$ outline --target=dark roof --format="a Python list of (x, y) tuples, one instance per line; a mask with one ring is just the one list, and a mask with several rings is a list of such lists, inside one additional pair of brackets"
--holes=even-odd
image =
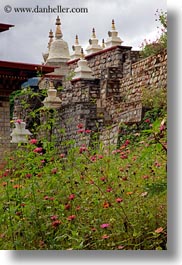
[(53, 72), (55, 67), (42, 65), (36, 64), (31, 64), (16, 62), (4, 61), (0, 61), (0, 75), (6, 75), (10, 77), (11, 76), (24, 77), (29, 78), (37, 76), (37, 72), (39, 72), (42, 74)]
[(10, 27), (14, 27), (14, 25), (8, 24), (0, 23), (0, 32), (2, 32), (8, 30), (9, 30)]

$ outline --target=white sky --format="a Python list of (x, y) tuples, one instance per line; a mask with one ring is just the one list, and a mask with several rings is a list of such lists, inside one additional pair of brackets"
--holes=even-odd
[[(145, 39), (155, 40), (159, 34), (157, 27), (160, 24), (155, 21), (156, 18), (155, 13), (157, 9), (165, 11), (167, 10), (167, 0), (76, 0), (78, 1), (70, 0), (25, 0), (0, 0), (0, 23), (7, 23), (16, 25), (8, 31), (7, 31), (0, 34), (0, 60), (27, 62), (28, 63), (40, 63), (43, 61), (42, 57), (42, 53), (46, 51), (48, 40), (48, 33), (51, 28), (55, 32), (55, 20), (57, 15), (60, 16), (62, 25), (63, 39), (68, 42), (70, 53), (72, 50), (71, 48), (74, 43), (75, 35), (78, 34), (80, 43), (85, 49), (88, 44), (88, 41), (91, 36), (92, 27), (95, 27), (97, 37), (100, 42), (108, 37), (107, 33), (111, 28), (111, 20), (114, 19), (116, 27), (123, 42), (123, 45), (130, 46), (138, 50), (143, 40)], [(29, 7), (34, 8), (38, 5), (41, 7), (47, 7), (49, 4), (52, 8), (58, 5), (71, 8), (76, 7), (81, 7), (88, 8), (88, 13), (77, 14), (69, 13), (62, 14), (56, 13), (16, 13), (13, 11), (7, 14), (4, 10), (5, 5), (9, 5), (13, 8), (22, 7)]]

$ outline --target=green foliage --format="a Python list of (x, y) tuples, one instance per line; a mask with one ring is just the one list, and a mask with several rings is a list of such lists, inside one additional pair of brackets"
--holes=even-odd
[(160, 37), (156, 39), (156, 40), (152, 42), (150, 41), (145, 39), (143, 43), (141, 45), (141, 50), (140, 54), (143, 59), (152, 55), (155, 55), (161, 52), (162, 50), (167, 48), (167, 13), (162, 11), (157, 10), (155, 15), (157, 16), (156, 22), (157, 20), (160, 24), (161, 28), (160, 27), (161, 32), (160, 33)]
[[(166, 153), (163, 147), (166, 141), (166, 132), (165, 123), (161, 121), (162, 117), (156, 117), (151, 128), (149, 122), (143, 121), (146, 125), (145, 130), (141, 130), (137, 141), (127, 139), (115, 150), (111, 145), (107, 151), (102, 145), (97, 144), (97, 149), (89, 147), (82, 142), (81, 146), (69, 148), (66, 154), (57, 149), (53, 139), (45, 138), (41, 140), (33, 139), (27, 144), (20, 144), (18, 149), (7, 157), (7, 168), (0, 173), (0, 249), (33, 250), (37, 249), (46, 250), (105, 250), (166, 250), (167, 199), (166, 164)], [(54, 122), (53, 117), (57, 114), (43, 107), (42, 111), (46, 112), (50, 119), (49, 123)], [(128, 138), (134, 134), (131, 129)]]

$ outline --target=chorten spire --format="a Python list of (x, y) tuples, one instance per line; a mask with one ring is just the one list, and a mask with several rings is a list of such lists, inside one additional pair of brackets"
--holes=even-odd
[(118, 31), (116, 29), (114, 19), (112, 19), (111, 31), (108, 32), (108, 34), (109, 38), (106, 41), (106, 48), (108, 48), (114, 46), (120, 46), (123, 41), (121, 39), (118, 35)]
[(92, 38), (96, 38), (95, 29), (94, 27), (92, 30)]
[(114, 19), (112, 19), (112, 30), (116, 30), (115, 25)]
[(59, 16), (57, 16), (56, 23), (56, 31), (55, 35), (56, 39), (59, 39), (63, 37), (63, 35), (61, 29), (61, 25), (60, 27), (61, 24)]
[(81, 49), (81, 57), (79, 58), (84, 59), (85, 59), (85, 57), (84, 52), (82, 47)]
[(53, 40), (54, 36), (52, 29), (50, 29), (49, 33), (49, 37), (48, 48), (50, 51), (50, 47)]
[(102, 48), (98, 43), (98, 40), (96, 36), (95, 29), (94, 27), (92, 30), (91, 40), (90, 38), (89, 41), (89, 45), (86, 50), (88, 54), (91, 54), (99, 51), (103, 49)]
[(105, 42), (103, 38), (102, 40), (102, 47), (104, 50), (105, 46)]
[(77, 59), (81, 58), (81, 45), (79, 44), (78, 35), (76, 35), (75, 38), (75, 43), (72, 47), (73, 52), (72, 53), (70, 57), (71, 57), (71, 60)]
[(75, 45), (79, 45), (78, 36), (79, 35), (76, 35), (75, 40)]

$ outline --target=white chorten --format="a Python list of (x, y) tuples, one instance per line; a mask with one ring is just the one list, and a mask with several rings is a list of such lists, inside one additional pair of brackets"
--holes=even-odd
[(53, 42), (53, 39), (54, 37), (52, 29), (49, 31), (49, 40), (47, 48), (47, 51), (46, 52), (42, 54), (44, 61), (45, 62), (46, 62), (49, 55), (51, 43)]
[(118, 32), (115, 27), (115, 23), (113, 18), (112, 23), (112, 27), (111, 31), (108, 32), (109, 38), (106, 40), (105, 45), (106, 43), (106, 48), (111, 48), (109, 47), (121, 45), (122, 41), (123, 42), (119, 36), (118, 38)]
[(60, 108), (61, 104), (61, 100), (58, 96), (57, 98), (57, 91), (54, 87), (53, 82), (50, 82), (48, 91), (47, 92), (48, 96), (44, 99), (43, 103), (45, 107), (50, 108)]
[(91, 80), (96, 79), (93, 77), (93, 73), (91, 69), (88, 65), (87, 60), (85, 60), (83, 52), (83, 48), (81, 51), (82, 54), (80, 60), (77, 62), (78, 66), (74, 71), (75, 72), (75, 76), (71, 79), (74, 80), (79, 78)]
[(56, 21), (56, 27), (55, 40), (51, 43), (50, 48), (49, 54), (47, 59), (46, 63), (52, 63), (67, 62), (70, 58), (69, 50), (67, 42), (65, 42), (62, 38), (63, 36), (60, 25), (61, 25), (60, 19), (58, 15)]
[(81, 48), (82, 48), (80, 44), (79, 43), (78, 39), (78, 35), (76, 35), (75, 42), (76, 43), (72, 46), (73, 52), (70, 57), (71, 57), (71, 60), (77, 59), (81, 57)]
[(99, 51), (103, 49), (102, 48), (98, 43), (98, 39), (96, 38), (95, 29), (93, 28), (92, 32), (92, 36), (90, 40), (89, 38), (89, 44), (90, 44), (86, 49), (86, 51), (88, 55)]

